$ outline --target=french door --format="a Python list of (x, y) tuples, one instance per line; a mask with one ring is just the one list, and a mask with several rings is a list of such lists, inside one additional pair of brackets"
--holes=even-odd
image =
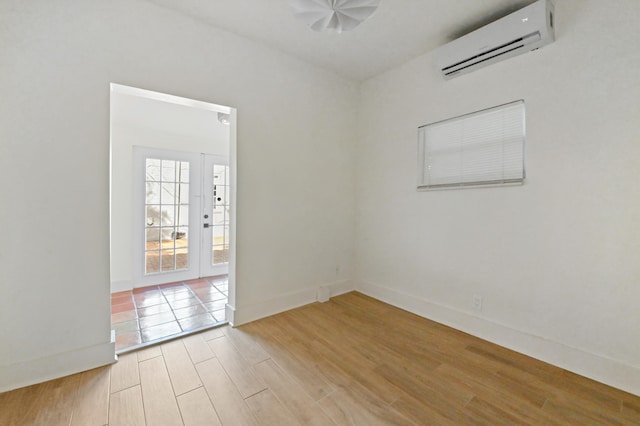
[(192, 279), (200, 277), (228, 273), (230, 193), (228, 163), (224, 157), (184, 152), (134, 147), (134, 287), (138, 287)]
[(230, 238), (230, 179), (228, 161), (225, 157), (203, 154), (203, 180), (206, 184), (202, 199), (202, 229), (200, 265), (200, 276), (208, 276), (219, 275), (228, 273)]

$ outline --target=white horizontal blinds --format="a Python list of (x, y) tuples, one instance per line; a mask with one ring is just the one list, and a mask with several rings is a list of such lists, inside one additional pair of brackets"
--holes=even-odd
[(510, 183), (524, 180), (523, 164), (525, 127), (523, 100), (425, 126), (420, 128), (420, 152), (422, 156), (421, 187), (434, 187)]

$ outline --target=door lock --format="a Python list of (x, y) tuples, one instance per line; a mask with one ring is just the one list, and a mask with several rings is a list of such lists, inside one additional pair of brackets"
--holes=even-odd
[(208, 223), (204, 223), (203, 226), (205, 228), (209, 228), (210, 226), (210, 224)]

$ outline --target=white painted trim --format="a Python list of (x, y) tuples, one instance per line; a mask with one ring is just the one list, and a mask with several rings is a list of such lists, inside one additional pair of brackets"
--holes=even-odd
[(305, 305), (316, 302), (316, 295), (320, 287), (329, 287), (331, 296), (334, 296), (355, 290), (353, 282), (349, 280), (345, 280), (292, 292), (286, 293), (264, 301), (246, 306), (236, 307), (233, 316), (234, 322), (228, 316), (227, 320), (234, 326), (237, 326), (266, 317)]
[(328, 302), (330, 299), (330, 288), (326, 286), (321, 286), (317, 288), (316, 297), (316, 301), (322, 303)]
[(111, 294), (124, 291), (129, 291), (133, 290), (133, 284), (132, 280), (122, 280), (118, 281), (112, 281), (111, 284)]
[(236, 108), (230, 108), (229, 156), (230, 188), (230, 239), (228, 271), (228, 305), (233, 308), (233, 312), (227, 312), (227, 320), (233, 324), (232, 319), (235, 312), (236, 300), (236, 222), (237, 196), (237, 146), (238, 142), (237, 137), (237, 112)]
[(0, 376), (2, 380), (0, 384), (0, 393), (77, 373), (113, 363), (117, 361), (115, 353), (115, 340), (108, 343), (104, 343), (48, 356), (7, 365), (0, 365)]
[(370, 283), (358, 283), (356, 290), (376, 299), (453, 328), (575, 373), (640, 396), (640, 369), (613, 359), (572, 347), (501, 324), (449, 307), (434, 303), (418, 297)]
[(235, 308), (227, 303), (226, 305), (225, 303), (225, 318), (227, 321), (231, 326), (235, 326)]
[(355, 283), (351, 280), (340, 280), (342, 281), (335, 282), (328, 285), (330, 292), (330, 297), (332, 297), (347, 293), (356, 290)]

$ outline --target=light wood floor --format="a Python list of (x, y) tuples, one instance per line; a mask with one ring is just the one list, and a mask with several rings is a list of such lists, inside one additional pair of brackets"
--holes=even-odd
[(6, 425), (187, 425), (375, 425), (380, 424), (459, 425), (570, 424), (577, 425), (640, 424), (640, 398), (581, 377), (397, 309), (357, 293), (332, 298), (328, 303), (310, 305), (233, 329), (228, 327), (209, 331), (122, 356), (117, 364), (7, 393), (0, 394), (0, 425)]

